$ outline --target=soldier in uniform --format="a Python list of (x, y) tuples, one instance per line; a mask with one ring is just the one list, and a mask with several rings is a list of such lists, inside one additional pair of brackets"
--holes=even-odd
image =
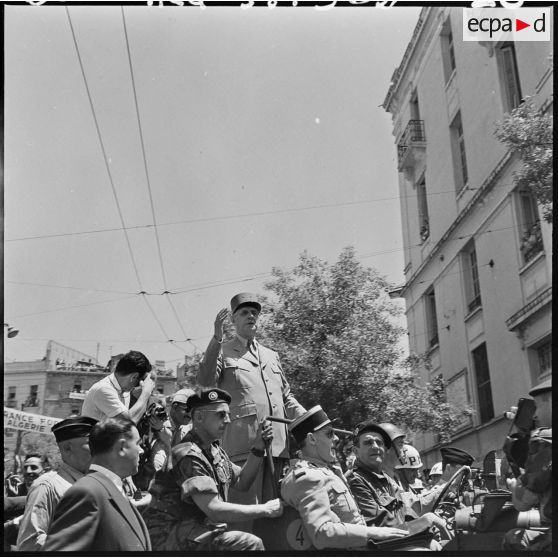
[[(231, 394), (231, 422), (223, 436), (223, 447), (233, 462), (240, 466), (245, 462), (255, 441), (254, 437), (258, 425), (266, 416), (271, 415), (281, 418), (295, 419), (306, 411), (292, 395), (277, 353), (259, 343), (255, 338), (261, 306), (256, 295), (249, 293), (239, 293), (231, 299), (232, 322), (236, 331), (236, 337), (230, 341), (223, 343), (223, 324), (228, 315), (227, 309), (221, 309), (215, 320), (214, 334), (200, 363), (197, 379), (200, 385), (209, 387), (216, 386)], [(274, 484), (279, 480), (288, 464), (289, 454), (287, 445), (288, 439), (285, 423), (273, 422), (273, 451), (275, 478), (271, 478), (267, 462), (262, 465), (251, 491), (245, 494), (231, 489), (231, 501), (244, 504), (263, 502), (272, 497)]]
[(226, 391), (215, 388), (204, 390), (188, 398), (187, 406), (192, 418), (192, 429), (179, 444), (173, 447), (171, 462), (165, 469), (157, 472), (151, 488), (152, 500), (144, 515), (149, 529), (154, 551), (241, 551), (264, 550), (261, 539), (249, 533), (237, 531), (227, 531), (216, 534), (218, 523), (278, 517), (282, 514), (282, 503), (277, 499), (260, 504), (242, 505), (228, 502), (228, 493), (231, 486), (235, 485), (241, 490), (248, 490), (262, 465), (265, 452), (265, 442), (272, 439), (273, 433), (270, 423), (260, 423), (251, 453), (242, 469), (233, 463), (220, 445), (219, 439), (230, 423), (229, 414), (230, 395)]
[(397, 426), (391, 423), (379, 423), (378, 426), (383, 429), (383, 431), (387, 433), (391, 441), (390, 446), (386, 448), (383, 464), (383, 471), (388, 474), (393, 479), (395, 475), (395, 466), (398, 464), (402, 449), (406, 439), (406, 433)]
[[(367, 524), (376, 526), (406, 528), (409, 521), (414, 521), (420, 517), (431, 526), (436, 526), (440, 532), (442, 538), (446, 539), (450, 538), (445, 522), (439, 517), (433, 513), (425, 513), (420, 509), (420, 505), (413, 506), (417, 497), (412, 493), (403, 491), (402, 487), (384, 470), (384, 458), (392, 443), (390, 436), (383, 428), (371, 421), (366, 421), (359, 424), (354, 431), (354, 449), (356, 456), (355, 466), (348, 478), (349, 485), (355, 497), (358, 506)], [(431, 540), (429, 550), (438, 550), (439, 546)]]
[(282, 482), (281, 489), (281, 497), (299, 512), (303, 524), (314, 546), (318, 549), (366, 549), (370, 540), (396, 539), (406, 535), (407, 531), (398, 528), (367, 526), (352, 495), (346, 480), (340, 468), (335, 465), (336, 456), (334, 447), (338, 439), (325, 412), (318, 404), (289, 425), (289, 429), (299, 445), (300, 458), (294, 461)]

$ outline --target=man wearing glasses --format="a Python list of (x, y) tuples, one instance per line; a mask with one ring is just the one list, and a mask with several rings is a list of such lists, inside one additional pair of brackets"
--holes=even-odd
[(289, 425), (289, 429), (299, 445), (300, 458), (294, 462), (282, 482), (281, 495), (284, 500), (298, 511), (303, 525), (315, 549), (365, 549), (370, 541), (377, 541), (400, 538), (406, 536), (408, 532), (400, 528), (368, 526), (362, 516), (341, 470), (336, 464), (335, 444), (338, 440), (329, 418), (318, 404)]
[(172, 448), (171, 468), (156, 473), (157, 487), (150, 505), (143, 515), (149, 529), (154, 551), (242, 551), (265, 550), (261, 539), (249, 533), (238, 531), (227, 531), (216, 524), (277, 517), (282, 514), (283, 508), (279, 498), (260, 504), (245, 505), (229, 503), (228, 499), (229, 487), (234, 486), (239, 490), (248, 490), (261, 467), (266, 441), (272, 438), (272, 429), (269, 422), (260, 422), (254, 444), (255, 452), (250, 455), (242, 468), (232, 463), (225, 451), (221, 447), (219, 441), (230, 420), (229, 405), (232, 397), (225, 391), (216, 388), (204, 390), (187, 398), (187, 409), (192, 418), (192, 429), (179, 444)]

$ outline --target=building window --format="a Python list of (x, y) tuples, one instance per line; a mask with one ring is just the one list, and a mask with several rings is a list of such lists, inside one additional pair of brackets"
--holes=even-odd
[(537, 203), (531, 192), (523, 190), (519, 192), (519, 209), (520, 235), (520, 250), (522, 257), (523, 264), (527, 263), (540, 253), (543, 252), (543, 243)]
[(82, 385), (81, 380), (77, 380), (77, 378), (74, 382), (73, 391), (76, 392), (81, 392), (82, 388)]
[(72, 407), (71, 412), (72, 415), (80, 415), (81, 411), (81, 409), (77, 407)]
[(38, 406), (38, 385), (31, 385), (29, 395), (24, 405), (27, 407), (34, 407)]
[(468, 180), (468, 172), (465, 145), (464, 135), (460, 111), (458, 112), (450, 126), (450, 131), (452, 154), (454, 166), (454, 174), (457, 192), (459, 193), (467, 184)]
[(433, 287), (426, 292), (424, 296), (426, 318), (428, 349), (438, 345), (439, 340), (438, 333), (438, 328), (436, 312), (435, 292)]
[(164, 388), (161, 386), (157, 386), (157, 388), (156, 388), (158, 393), (162, 395), (164, 395)]
[(503, 98), (504, 112), (509, 112), (520, 105), (521, 101), (521, 91), (520, 87), (519, 74), (517, 69), (517, 65), (515, 49), (513, 42), (505, 42), (497, 48), (497, 61), (499, 69), (500, 80)]
[(481, 296), (480, 289), (478, 268), (476, 252), (474, 241), (471, 241), (465, 248), (462, 253), (462, 257), (464, 273), (464, 283), (467, 308), (467, 312), (471, 312), (481, 306)]
[(487, 355), (486, 344), (484, 343), (472, 351), (473, 360), (476, 377), (476, 382), (479, 410), (480, 420), (482, 424), (494, 418), (494, 411), (491, 388), (488, 360)]
[(445, 84), (449, 81), (456, 68), (454, 47), (453, 36), (451, 26), (450, 18), (448, 17), (443, 25), (441, 35), (441, 43), (442, 59)]
[(545, 342), (537, 347), (538, 372), (539, 378), (545, 377), (551, 374), (552, 370), (552, 344), (551, 340)]
[(17, 407), (16, 394), (16, 386), (9, 386), (8, 389), (6, 406), (10, 408), (15, 408)]
[(429, 224), (429, 220), (426, 187), (424, 174), (417, 184), (418, 218), (419, 216), (419, 234), (421, 242), (426, 241), (430, 235)]

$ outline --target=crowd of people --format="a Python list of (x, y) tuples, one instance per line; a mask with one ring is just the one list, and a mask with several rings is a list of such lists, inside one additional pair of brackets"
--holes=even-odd
[[(62, 457), (57, 471), (45, 471), (42, 455), (29, 454), (24, 460), (24, 482), (6, 481), (4, 491), (5, 526), (4, 541), (14, 550), (26, 552), (47, 551), (97, 552), (146, 551), (237, 551), (274, 550), (273, 541), (258, 533), (261, 520), (278, 520), (291, 509), (297, 514), (309, 543), (303, 548), (364, 550), (368, 549), (440, 551), (454, 536), (451, 520), (439, 506), (442, 496), (456, 508), (464, 505), (459, 492), (477, 490), (471, 482), (453, 486), (453, 481), (476, 460), (471, 454), (455, 446), (440, 449), (441, 461), (425, 472), (420, 454), (400, 427), (386, 422), (362, 421), (350, 433), (337, 429), (319, 403), (306, 410), (293, 396), (277, 353), (255, 340), (261, 304), (253, 293), (240, 293), (231, 300), (231, 310), (223, 309), (216, 316), (213, 335), (199, 366), (197, 389), (180, 389), (163, 403), (153, 396), (155, 378), (149, 360), (139, 351), (130, 351), (119, 360), (113, 373), (96, 383), (87, 393), (80, 416), (70, 416), (51, 427)], [(509, 486), (517, 510), (540, 506), (543, 528), (533, 532), (516, 529), (502, 540), (503, 549), (547, 550), (551, 549), (551, 417), (543, 414), (544, 405), (540, 401), (539, 426), (529, 438), (529, 456), (519, 479), (510, 479)], [(224, 343), (224, 322), (230, 314), (237, 335)], [(533, 396), (545, 397), (551, 389), (551, 383), (532, 389)], [(275, 531), (275, 541), (285, 535)]]

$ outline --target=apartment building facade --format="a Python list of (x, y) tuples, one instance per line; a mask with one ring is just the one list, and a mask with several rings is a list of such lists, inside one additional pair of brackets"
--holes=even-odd
[[(427, 7), (422, 10), (412, 38), (401, 63), (395, 71), (383, 106), (392, 116), (398, 163), (405, 264), (405, 283), (397, 294), (405, 299), (411, 353), (429, 355), (431, 367), (420, 370), (420, 382), (425, 383), (441, 375), (447, 384), (447, 398), (456, 408), (471, 407), (473, 412), (452, 434), (452, 443), (474, 454), (480, 462), (490, 450), (500, 450), (511, 424), (502, 415), (522, 397), (527, 397), (530, 388), (551, 375), (552, 227), (543, 218), (531, 191), (514, 186), (514, 171), (521, 167), (521, 160), (495, 137), (496, 123), (529, 96), (541, 112), (552, 112), (552, 42), (463, 42), (462, 37), (462, 8)], [(419, 434), (415, 441), (428, 467), (440, 459), (439, 434)]]

